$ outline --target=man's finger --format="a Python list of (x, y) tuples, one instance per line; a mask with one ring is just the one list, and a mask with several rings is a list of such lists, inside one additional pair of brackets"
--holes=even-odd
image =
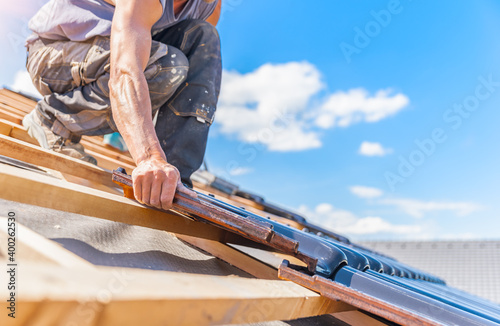
[(175, 187), (167, 180), (165, 180), (162, 185), (161, 192), (161, 208), (165, 210), (169, 210), (172, 206), (173, 198), (175, 194)]
[(153, 176), (151, 173), (147, 173), (142, 179), (142, 184), (141, 182), (142, 190), (142, 200), (146, 205), (150, 205), (151, 192), (151, 188), (153, 183)]
[(133, 186), (134, 196), (136, 199), (138, 201), (142, 203), (142, 190), (141, 179), (143, 178), (134, 178), (133, 182)]
[(189, 196), (193, 198), (197, 198), (197, 193), (194, 191), (190, 189), (183, 185), (181, 181), (178, 181), (177, 187), (177, 191), (179, 191), (179, 192)]
[(150, 205), (155, 207), (158, 208), (162, 208), (161, 201), (161, 196), (163, 180), (159, 179), (154, 179), (151, 187), (150, 200)]

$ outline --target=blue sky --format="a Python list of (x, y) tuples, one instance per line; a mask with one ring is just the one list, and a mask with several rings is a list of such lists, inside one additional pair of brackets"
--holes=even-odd
[[(211, 170), (249, 190), (304, 214), (313, 221), (356, 239), (471, 239), (499, 238), (499, 231), (500, 155), (498, 151), (500, 111), (500, 4), (494, 1), (355, 1), (297, 1), (228, 0), (223, 3), (223, 16), (218, 27), (222, 41), (224, 76), (216, 122), (212, 128), (206, 158)], [(45, 1), (23, 0), (9, 5), (0, 15), (0, 33), (1, 51), (0, 84), (25, 89), (29, 86), (23, 73), (25, 56), (20, 40), (27, 36), (26, 19)]]

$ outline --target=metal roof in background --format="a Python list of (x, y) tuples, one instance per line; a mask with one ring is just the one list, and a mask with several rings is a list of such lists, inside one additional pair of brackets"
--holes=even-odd
[(401, 262), (424, 270), (445, 280), (448, 286), (456, 288), (496, 303), (500, 305), (500, 240), (474, 241), (378, 241), (362, 242), (364, 246), (391, 256)]

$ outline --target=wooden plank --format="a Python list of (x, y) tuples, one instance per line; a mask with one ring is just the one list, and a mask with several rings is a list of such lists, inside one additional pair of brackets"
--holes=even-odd
[(107, 145), (103, 143), (103, 136), (82, 136), (82, 139), (83, 143), (81, 144), (86, 144), (91, 143), (102, 148), (115, 153), (116, 154), (127, 156), (127, 157), (132, 158), (129, 152), (123, 152), (111, 146)]
[[(129, 163), (130, 159), (124, 156), (115, 156), (115, 158), (99, 153), (95, 152), (91, 150), (86, 150), (87, 153), (95, 157), (98, 161), (98, 165), (102, 167), (110, 170), (115, 169), (120, 166), (126, 168), (130, 173), (135, 167), (135, 165)], [(27, 142), (31, 144), (38, 145), (37, 141), (31, 137), (30, 137), (25, 128), (13, 122), (4, 119), (0, 119), (0, 134), (6, 135)], [(10, 127), (10, 131), (8, 134), (7, 131)], [(115, 155), (112, 152), (107, 154)], [(2, 155), (10, 156), (6, 154), (2, 154)], [(125, 161), (120, 160), (123, 158)]]
[(2, 119), (0, 119), (0, 134), (8, 136), (10, 136), (11, 132), (13, 128), (10, 122), (6, 120)]
[(91, 181), (85, 178), (77, 177), (73, 175), (65, 173), (60, 173), (59, 171), (51, 169), (47, 169), (50, 174), (56, 175), (59, 179), (68, 181), (69, 182), (84, 186), (103, 191), (116, 195), (123, 196), (123, 191), (121, 188), (115, 187), (117, 185), (110, 186), (97, 182)]
[(30, 136), (29, 135), (24, 127), (10, 121), (4, 119), (0, 119), (0, 134), (14, 138), (38, 146), (38, 142)]
[(267, 265), (262, 263), (247, 255), (217, 241), (203, 239), (182, 235), (175, 235), (180, 239), (192, 245), (205, 251), (218, 258), (223, 260), (228, 263), (239, 268), (244, 271), (260, 279), (274, 280), (278, 280), (277, 270)]
[(112, 159), (122, 162), (131, 166), (135, 166), (135, 163), (131, 157), (121, 154), (120, 154), (115, 151), (108, 149), (108, 147), (104, 144), (96, 145), (98, 144), (81, 139), (81, 143), (84, 147), (86, 151), (91, 151), (94, 153), (98, 153)]
[(23, 103), (20, 99), (16, 99), (7, 95), (1, 92), (4, 90), (0, 90), (0, 103), (14, 107), (25, 113), (28, 113), (35, 108), (36, 104), (36, 102), (33, 104), (29, 104)]
[(348, 311), (340, 312), (332, 314), (334, 317), (343, 321), (349, 325), (377, 326), (381, 326), (394, 325), (394, 323), (387, 321), (387, 323), (377, 320), (358, 310)]
[[(18, 115), (23, 116), (28, 113), (32, 111), (35, 107), (37, 102), (30, 99), (22, 95), (4, 88), (0, 90), (0, 103), (4, 103), (18, 110)], [(89, 140), (96, 140), (97, 144), (102, 143), (102, 136), (85, 136), (82, 138)], [(123, 153), (118, 150), (110, 148), (110, 150), (114, 150), (118, 153)]]
[(23, 124), (22, 123), (23, 116), (6, 111), (7, 110), (0, 109), (0, 119), (4, 119), (10, 121), (19, 125)]
[[(102, 142), (102, 138), (87, 136), (83, 136), (81, 142), (84, 147), (89, 150), (93, 153), (103, 154), (102, 155), (98, 155), (102, 161), (107, 157), (127, 164), (130, 166), (135, 166), (135, 163), (128, 152), (123, 152), (119, 150), (107, 145)], [(1, 103), (1, 97), (0, 100), (0, 111), (9, 116), (3, 118), (16, 124), (21, 127), (21, 121), (25, 114), (31, 112), (25, 112), (15, 107), (7, 106)]]
[[(76, 268), (90, 270), (95, 269), (94, 265), (62, 247), (62, 246), (42, 236), (21, 224), (17, 222), (15, 230), (16, 247), (15, 260), (23, 263), (27, 261), (41, 263), (48, 263), (69, 268)], [(2, 239), (2, 243), (7, 243), (8, 232), (7, 227), (7, 217), (0, 217), (0, 239)], [(6, 246), (0, 246), (0, 253), (6, 257), (8, 252)]]
[[(341, 302), (329, 300), (309, 290), (290, 282), (241, 278), (119, 268), (100, 267), (96, 270), (85, 271), (42, 264), (32, 265), (27, 262), (23, 264), (23, 273), (18, 276), (23, 285), (19, 288), (17, 303), (20, 314), (22, 308), (33, 312), (26, 322), (33, 325), (58, 324), (68, 324), (85, 321), (85, 325), (140, 325), (147, 321), (147, 325), (205, 325), (261, 322), (271, 320), (286, 320), (348, 310), (353, 308)], [(7, 325), (7, 314), (0, 315), (0, 324)], [(1, 301), (5, 300), (5, 290), (0, 293)]]
[(15, 139), (21, 140), (22, 141), (39, 147), (39, 144), (37, 140), (33, 138), (29, 135), (24, 127), (17, 126), (12, 128), (10, 133), (9, 136)]
[(25, 115), (25, 113), (17, 108), (15, 107), (10, 106), (0, 102), (0, 110), (1, 110), (17, 115), (24, 117)]
[(78, 159), (73, 158), (66, 155), (47, 150), (42, 148), (4, 135), (0, 135), (0, 155), (6, 156), (32, 164), (60, 171), (60, 172), (69, 174), (111, 187), (117, 187), (111, 180), (112, 173), (109, 171)]
[(128, 163), (115, 159), (109, 157), (105, 155), (86, 149), (86, 153), (93, 156), (97, 161), (99, 166), (103, 168), (111, 170), (115, 169), (119, 167), (124, 167), (127, 171), (129, 174), (135, 167), (135, 165), (132, 165)]
[(26, 106), (30, 107), (34, 107), (35, 106), (37, 102), (18, 93), (4, 88), (0, 90), (0, 94), (3, 96), (11, 99), (21, 103)]
[(116, 195), (56, 179), (52, 177), (2, 164), (0, 172), (0, 198), (13, 201), (85, 215), (128, 224), (135, 225), (214, 240), (224, 240), (226, 232), (214, 226), (190, 220), (172, 211), (161, 211), (142, 205), (135, 201)]
[[(102, 143), (102, 136), (82, 136), (82, 144), (86, 148), (88, 148), (93, 151), (102, 154), (107, 155), (111, 158), (122, 160), (130, 164), (135, 164), (128, 152), (123, 152), (117, 149)], [(22, 109), (23, 104), (11, 99), (6, 99), (5, 96), (0, 95), (0, 109), (4, 109), (4, 111), (14, 115), (17, 117), (22, 119), (26, 114), (32, 111), (35, 107), (29, 106), (26, 110), (26, 108)]]
[(36, 106), (36, 102), (16, 93), (11, 92), (13, 95), (12, 96), (3, 92), (3, 90), (0, 90), (0, 103), (2, 103), (16, 109), (19, 113), (24, 116), (27, 113), (31, 112)]
[(1, 96), (0, 94), (0, 103), (10, 106), (17, 109), (18, 110), (24, 114), (28, 113), (34, 109), (36, 105), (36, 103), (33, 105), (28, 105), (21, 102), (15, 99), (6, 96), (2, 94)]
[[(113, 162), (113, 166), (119, 163), (127, 164), (128, 167), (135, 167), (135, 164), (131, 157), (121, 154), (114, 150), (109, 149), (105, 144), (92, 141), (88, 141), (92, 138), (87, 137), (86, 139), (82, 139), (81, 143), (87, 151), (99, 156), (99, 158), (103, 159), (106, 161)], [(11, 126), (12, 130), (10, 136), (22, 140), (27, 141), (33, 144), (38, 145), (37, 141), (31, 137), (29, 135), (26, 130), (23, 126), (10, 121), (4, 119), (0, 119), (0, 129), (1, 131), (5, 124)], [(4, 131), (0, 133), (5, 134)]]

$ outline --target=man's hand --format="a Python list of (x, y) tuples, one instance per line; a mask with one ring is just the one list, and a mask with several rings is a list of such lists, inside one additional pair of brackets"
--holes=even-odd
[(171, 208), (176, 189), (180, 192), (192, 197), (197, 197), (196, 193), (183, 185), (180, 179), (180, 175), (177, 168), (160, 158), (156, 159), (150, 159), (141, 161), (132, 173), (134, 194), (135, 198), (141, 203), (161, 209), (167, 210)]

